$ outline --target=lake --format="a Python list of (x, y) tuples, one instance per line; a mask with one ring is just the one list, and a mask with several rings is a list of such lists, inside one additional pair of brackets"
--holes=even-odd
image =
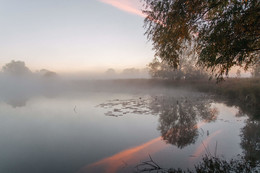
[(212, 96), (201, 93), (178, 89), (161, 88), (135, 91), (130, 89), (107, 91), (96, 90), (92, 91), (81, 89), (72, 92), (56, 92), (40, 95), (17, 94), (9, 97), (7, 93), (2, 93), (0, 103), (0, 172), (11, 173), (68, 173), (109, 172), (130, 172), (137, 171), (139, 165), (145, 161), (149, 161), (150, 157), (159, 165), (164, 168), (191, 168), (200, 161), (205, 154), (215, 156), (229, 160), (240, 155), (248, 158), (259, 151), (259, 138), (253, 130), (260, 129), (260, 123), (249, 119), (247, 115), (241, 111), (239, 107), (229, 106), (223, 101), (217, 101)]

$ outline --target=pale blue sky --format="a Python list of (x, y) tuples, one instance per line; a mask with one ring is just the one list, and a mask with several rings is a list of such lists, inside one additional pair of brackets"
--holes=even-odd
[(25, 61), (28, 67), (34, 70), (44, 68), (60, 72), (74, 72), (95, 70), (99, 70), (103, 71), (110, 67), (121, 69), (128, 67), (144, 67), (152, 60), (154, 55), (151, 44), (147, 42), (146, 36), (144, 36), (145, 29), (143, 27), (143, 17), (139, 14), (141, 5), (139, 0), (0, 0), (0, 67), (12, 60), (20, 60)]

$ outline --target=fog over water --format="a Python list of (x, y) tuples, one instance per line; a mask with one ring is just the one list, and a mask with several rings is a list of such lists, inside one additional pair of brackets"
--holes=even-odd
[[(112, 83), (108, 80), (125, 79), (139, 79), (150, 78), (149, 74), (147, 69), (127, 68), (121, 71), (117, 71), (111, 68), (103, 72), (74, 73), (70, 73), (58, 74), (55, 72), (45, 69), (37, 70), (34, 72), (29, 69), (23, 61), (15, 61), (13, 60), (2, 67), (2, 69), (0, 72), (0, 85), (1, 99), (15, 106), (23, 106), (26, 100), (31, 97), (43, 95), (46, 96), (50, 96), (68, 93), (77, 91), (78, 89), (82, 89), (86, 92), (96, 90), (101, 87), (107, 91), (115, 87), (113, 85), (110, 89), (107, 85)], [(16, 101), (13, 101), (15, 97)], [(100, 85), (102, 82), (102, 86)]]
[(209, 172), (223, 172), (222, 169), (236, 169), (240, 172), (260, 172), (260, 54), (259, 33), (260, 22), (259, 18), (260, 1), (255, 0), (225, 1), (195, 1), (151, 0), (0, 0), (0, 44), (1, 48), (0, 55), (0, 173), (123, 173), (158, 172), (162, 173), (183, 172), (198, 172), (198, 165)]
[[(61, 172), (65, 173), (123, 172), (131, 172), (136, 171), (136, 166), (143, 161), (149, 160), (149, 155), (164, 168), (176, 167), (185, 168), (191, 168), (201, 160), (202, 156), (208, 153), (229, 159), (234, 158), (239, 154), (249, 158), (259, 159), (257, 148), (248, 145), (248, 140), (257, 142), (257, 135), (248, 135), (250, 128), (254, 123), (254, 128), (259, 129), (259, 122), (250, 120), (247, 115), (238, 107), (228, 105), (225, 101), (219, 100), (210, 95), (194, 91), (190, 89), (181, 87), (175, 87), (162, 81), (139, 78), (131, 79), (124, 79), (110, 76), (115, 75), (114, 70), (110, 70), (102, 77), (85, 78), (62, 75), (45, 69), (33, 72), (21, 62), (13, 62), (20, 67), (14, 69), (12, 65), (2, 69), (0, 76), (0, 148), (2, 152), (0, 158), (0, 172), (21, 173), (54, 173)], [(125, 70), (128, 75), (136, 69)]]

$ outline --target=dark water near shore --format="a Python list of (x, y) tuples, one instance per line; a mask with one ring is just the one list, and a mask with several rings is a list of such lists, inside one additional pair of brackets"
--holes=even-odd
[(252, 121), (237, 107), (231, 107), (222, 102), (217, 102), (208, 95), (182, 90), (165, 90), (155, 92), (130, 92), (126, 93), (118, 92), (78, 92), (56, 96), (39, 96), (23, 99), (19, 97), (0, 100), (0, 172), (17, 173), (59, 173), (110, 172), (133, 172), (136, 165), (149, 159), (149, 155), (162, 167), (168, 168), (172, 167), (191, 168), (200, 161), (203, 155), (208, 154), (227, 159), (235, 158), (238, 154), (249, 158), (253, 157), (259, 160), (259, 136), (254, 132), (260, 129), (260, 122)]

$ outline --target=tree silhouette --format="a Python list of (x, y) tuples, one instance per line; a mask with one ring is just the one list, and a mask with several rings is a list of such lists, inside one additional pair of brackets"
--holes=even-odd
[(53, 77), (57, 76), (57, 73), (54, 72), (46, 69), (42, 69), (38, 72), (44, 77)]
[(115, 75), (116, 73), (116, 71), (112, 68), (110, 68), (106, 70), (108, 71), (104, 72), (108, 75)]
[(236, 66), (240, 66), (246, 69), (258, 61), (260, 54), (260, 46), (259, 42), (260, 38), (260, 22), (259, 18), (260, 4), (258, 0), (235, 1), (223, 0), (197, 0), (193, 1), (177, 0), (143, 0), (145, 9), (143, 11), (147, 16), (145, 20), (146, 33), (149, 39), (152, 40), (156, 55), (176, 69), (180, 64), (180, 58), (182, 50), (192, 46), (195, 48), (190, 50), (197, 56), (199, 65), (211, 69), (214, 74), (220, 79), (223, 75), (227, 75), (231, 67)]
[(29, 68), (24, 65), (26, 64), (22, 61), (16, 61), (12, 60), (9, 64), (8, 62), (5, 66), (4, 65), (2, 69), (3, 73), (5, 73), (11, 75), (17, 76), (30, 74), (31, 72)]
[(159, 59), (155, 58), (154, 59), (150, 64), (149, 62), (148, 66), (150, 75), (155, 78), (161, 78), (174, 80), (178, 80), (185, 79), (185, 80), (204, 79), (208, 77), (208, 76), (207, 72), (196, 66), (193, 60), (190, 60), (182, 58), (179, 64), (178, 68), (175, 69), (170, 66), (166, 61), (160, 61)]

